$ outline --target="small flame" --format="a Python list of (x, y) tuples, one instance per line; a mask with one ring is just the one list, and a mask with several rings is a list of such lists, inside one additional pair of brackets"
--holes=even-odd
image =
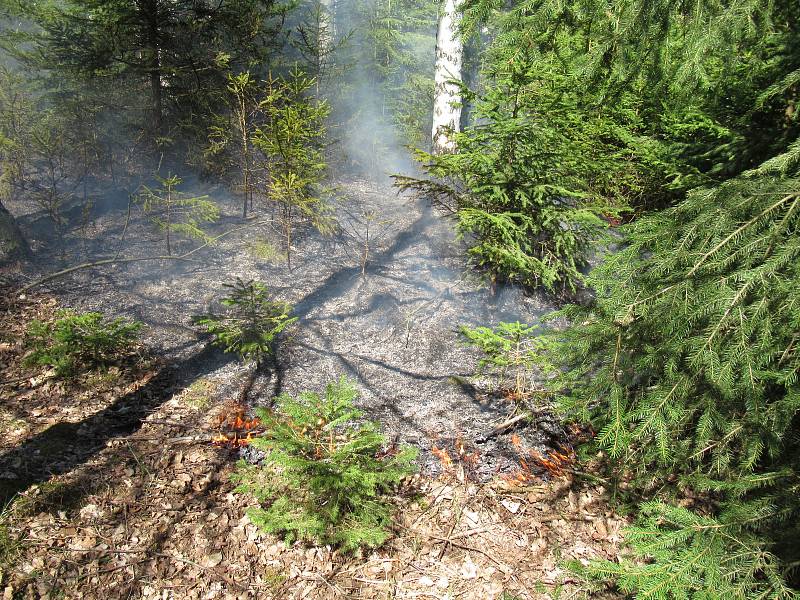
[(439, 459), (443, 466), (447, 469), (452, 468), (453, 465), (453, 461), (449, 454), (445, 449), (441, 449), (434, 445), (432, 448), (432, 453)]
[(459, 437), (454, 440), (451, 453), (446, 449), (434, 445), (431, 450), (433, 454), (447, 471), (454, 470), (457, 466), (461, 470), (462, 474), (469, 477), (479, 463), (480, 455), (477, 451), (470, 451), (462, 438)]
[(530, 454), (541, 468), (542, 467), (552, 475), (557, 476), (563, 475), (565, 470), (568, 470), (575, 461), (575, 454), (572, 449), (561, 446), (559, 451), (554, 450), (547, 453), (547, 456), (542, 456), (537, 450), (532, 450)]
[(257, 417), (249, 418), (245, 416), (245, 407), (238, 405), (234, 405), (229, 412), (220, 414), (217, 419), (219, 429), (227, 429), (227, 432), (221, 431), (215, 436), (211, 440), (213, 444), (220, 447), (237, 448), (249, 445), (258, 433), (258, 429), (261, 424), (261, 420)]
[(250, 444), (254, 438), (253, 432), (247, 432), (246, 437), (239, 437), (238, 433), (232, 434), (234, 435), (220, 434), (212, 438), (212, 443), (217, 446), (222, 447), (236, 448), (250, 445)]
[[(502, 477), (510, 486), (514, 487), (534, 481), (539, 478), (533, 473), (535, 468), (545, 471), (555, 477), (562, 476), (574, 464), (576, 457), (574, 451), (570, 448), (559, 445), (559, 450), (554, 450), (547, 452), (546, 457), (533, 448), (526, 455), (532, 462), (520, 457), (519, 462), (520, 468), (515, 472)], [(515, 447), (520, 448), (522, 443), (516, 435), (511, 440)]]

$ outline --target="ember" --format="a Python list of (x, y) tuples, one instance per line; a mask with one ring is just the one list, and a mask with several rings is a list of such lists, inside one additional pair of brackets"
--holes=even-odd
[(459, 437), (458, 438), (444, 441), (449, 449), (441, 448), (435, 445), (431, 449), (432, 454), (440, 461), (444, 471), (455, 471), (457, 476), (461, 481), (465, 478), (471, 480), (476, 480), (476, 470), (478, 466), (480, 457), (480, 453), (476, 451), (470, 451), (465, 444), (463, 438)]
[(542, 456), (538, 451), (532, 450), (530, 454), (539, 466), (552, 475), (556, 476), (560, 476), (575, 462), (575, 455), (573, 450), (561, 447), (561, 451), (548, 451), (546, 456)]

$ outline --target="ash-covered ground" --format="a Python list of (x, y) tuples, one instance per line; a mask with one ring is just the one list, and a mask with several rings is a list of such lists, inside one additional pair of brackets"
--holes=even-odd
[[(200, 376), (218, 384), (220, 399), (237, 397), (250, 372), (233, 357), (202, 351), (208, 341), (192, 324), (192, 317), (215, 307), (225, 292), (223, 285), (237, 278), (258, 280), (268, 285), (277, 297), (293, 304), (299, 321), (291, 337), (283, 346), (273, 368), (256, 382), (249, 399), (254, 403), (268, 403), (276, 393), (323, 389), (325, 384), (343, 375), (355, 380), (361, 392), (359, 405), (372, 418), (381, 421), (388, 436), (419, 447), (424, 470), (435, 471), (439, 462), (429, 453), (433, 445), (451, 449), (456, 439), (481, 455), (477, 473), (481, 479), (516, 468), (508, 433), (481, 440), (512, 413), (512, 407), (500, 399), (487, 400), (486, 381), (474, 378), (478, 353), (461, 345), (457, 329), (464, 324), (492, 325), (502, 320), (532, 322), (555, 307), (542, 297), (528, 296), (511, 287), (492, 289), (467, 268), (462, 245), (455, 239), (451, 224), (422, 201), (398, 196), (389, 183), (351, 180), (337, 183), (335, 210), (340, 226), (338, 233), (326, 237), (305, 228), (294, 242), (291, 271), (287, 266), (279, 230), (267, 208), (249, 222), (241, 220), (239, 202), (221, 187), (201, 189), (219, 202), (223, 217), (209, 229), (212, 235), (229, 234), (184, 261), (142, 261), (79, 271), (47, 285), (66, 305), (141, 320), (147, 325), (144, 340), (173, 364), (178, 384), (187, 386)], [(163, 237), (136, 208), (128, 219), (124, 201), (112, 208), (98, 211), (59, 234), (33, 213), (22, 219), (37, 240), (40, 272), (30, 279), (76, 263), (112, 257), (146, 257), (165, 253)], [(543, 420), (516, 432), (530, 447), (547, 447), (558, 430), (552, 421)], [(180, 254), (200, 244), (183, 239), (173, 253)], [(361, 261), (369, 225), (369, 259), (363, 273)]]

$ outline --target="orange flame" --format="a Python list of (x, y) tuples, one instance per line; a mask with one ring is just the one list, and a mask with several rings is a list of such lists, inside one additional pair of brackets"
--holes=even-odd
[(445, 449), (441, 449), (434, 445), (432, 448), (432, 453), (439, 459), (443, 466), (447, 469), (452, 468), (453, 465), (453, 461), (449, 454)]
[(536, 461), (538, 465), (542, 467), (552, 475), (557, 476), (563, 475), (566, 470), (568, 470), (575, 460), (575, 454), (573, 450), (562, 446), (559, 451), (554, 450), (547, 453), (547, 456), (542, 456), (537, 450), (532, 450), (530, 454), (532, 458)]
[(246, 408), (240, 405), (234, 405), (230, 412), (220, 414), (217, 418), (219, 429), (228, 429), (228, 432), (221, 432), (212, 438), (212, 443), (217, 446), (233, 448), (237, 448), (249, 445), (257, 433), (258, 428), (261, 424), (261, 420), (256, 417), (248, 419), (245, 415)]
[[(529, 463), (525, 458), (519, 457), (520, 468), (513, 473), (501, 476), (510, 486), (517, 486), (534, 481), (539, 478), (534, 474), (534, 468), (542, 469), (551, 475), (556, 477), (564, 475), (575, 461), (575, 452), (571, 449), (560, 445), (559, 450), (548, 451), (545, 457), (535, 449), (530, 450), (526, 455), (533, 463)], [(521, 442), (517, 435), (513, 435), (511, 440), (514, 447), (521, 448)]]

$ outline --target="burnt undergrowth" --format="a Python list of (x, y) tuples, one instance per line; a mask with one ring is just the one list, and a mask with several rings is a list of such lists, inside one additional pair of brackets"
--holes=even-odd
[[(508, 437), (517, 432), (529, 446), (545, 450), (553, 444), (553, 426), (523, 425), (487, 439), (485, 435), (515, 412), (514, 404), (492, 397), (488, 379), (472, 379), (477, 355), (459, 343), (458, 330), (462, 325), (514, 320), (532, 322), (554, 306), (542, 295), (527, 295), (517, 288), (487, 285), (466, 265), (461, 244), (428, 204), (398, 195), (385, 184), (364, 180), (339, 181), (332, 210), (343, 214), (377, 212), (388, 225), (386, 233), (375, 240), (363, 265), (352, 247), (353, 234), (342, 231), (326, 237), (312, 230), (298, 230), (291, 270), (277, 254), (264, 259), (246, 250), (259, 242), (280, 248), (280, 231), (271, 225), (269, 208), (254, 216), (252, 227), (238, 217), (238, 202), (220, 187), (205, 191), (220, 204), (222, 218), (208, 229), (211, 237), (234, 231), (186, 260), (130, 262), (79, 271), (47, 283), (49, 290), (67, 306), (145, 322), (144, 342), (165, 366), (149, 386), (90, 418), (81, 430), (108, 429), (107, 422), (120, 421), (109, 429), (123, 435), (136, 429), (136, 421), (160, 402), (158, 390), (176, 389), (208, 376), (223, 380), (216, 399), (247, 398), (253, 405), (268, 405), (276, 394), (322, 388), (326, 382), (344, 375), (355, 379), (361, 393), (359, 407), (371, 418), (382, 422), (389, 437), (420, 447), (422, 468), (437, 473), (441, 466), (430, 448), (462, 440), (475, 444), (482, 461), (477, 473), (481, 480), (519, 468)], [(277, 297), (292, 304), (299, 323), (277, 357), (255, 370), (204, 346), (209, 342), (193, 325), (193, 316), (208, 313), (222, 293), (222, 286), (236, 277), (265, 282)], [(141, 257), (152, 255), (155, 240), (143, 215), (129, 217), (123, 202), (111, 209), (99, 210), (91, 225), (59, 239), (40, 231), (38, 264), (27, 267), (25, 279), (31, 282), (70, 255), (88, 261), (116, 256)], [(51, 436), (44, 434), (3, 458), (4, 464), (36, 449), (50, 437), (73, 435), (82, 424), (56, 424)], [(44, 478), (46, 460), (29, 464), (33, 482)], [(180, 240), (176, 253), (189, 251), (196, 243)], [(114, 436), (103, 433), (94, 447)], [(77, 456), (64, 462), (66, 466), (80, 460)]]

